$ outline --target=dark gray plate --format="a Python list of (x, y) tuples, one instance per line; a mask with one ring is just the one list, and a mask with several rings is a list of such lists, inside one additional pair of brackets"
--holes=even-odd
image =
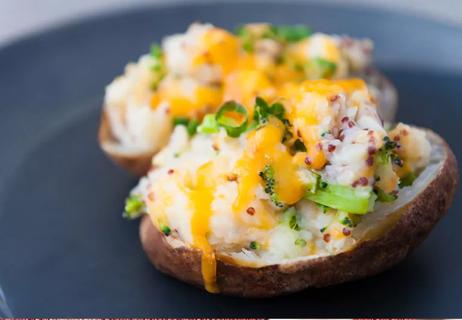
[(125, 195), (137, 181), (114, 166), (101, 152), (95, 140), (104, 86), (121, 71), (125, 63), (147, 51), (150, 43), (165, 35), (184, 30), (194, 20), (209, 21), (225, 27), (232, 27), (241, 22), (268, 21), (279, 23), (306, 23), (318, 30), (370, 37), (376, 42), (376, 61), (397, 85), (401, 98), (400, 120), (430, 127), (447, 139), (458, 157), (462, 160), (462, 141), (460, 132), (462, 116), (462, 30), (425, 20), (388, 12), (297, 3), (291, 4), (233, 4), (181, 5), (144, 9), (90, 19), (24, 39), (0, 50), (0, 265), (0, 282), (14, 316), (183, 316), (364, 317), (404, 316), (409, 317), (462, 317), (461, 200), (459, 195), (446, 218), (438, 224), (429, 238), (412, 256), (388, 272), (365, 280), (324, 289), (308, 290), (298, 294), (274, 299), (250, 300), (211, 295), (161, 274), (148, 263), (140, 247), (136, 222), (123, 221), (120, 214)]

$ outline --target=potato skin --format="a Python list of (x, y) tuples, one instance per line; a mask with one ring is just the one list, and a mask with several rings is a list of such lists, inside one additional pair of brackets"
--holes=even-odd
[[(106, 114), (105, 108), (103, 105), (98, 135), (98, 138), (100, 146), (107, 156), (115, 163), (135, 176), (142, 177), (147, 173), (151, 166), (151, 162), (152, 158), (156, 152), (141, 153), (137, 154), (129, 154), (114, 150), (110, 145), (116, 145), (117, 141), (112, 134), (109, 120)], [(381, 92), (379, 104), (379, 113), (385, 121), (393, 122), (397, 106), (397, 95), (396, 90), (392, 83), (382, 74), (377, 69), (371, 68), (364, 73), (355, 75), (366, 80), (367, 82), (375, 85)]]
[[(446, 157), (441, 169), (427, 187), (411, 202), (405, 207), (404, 211), (391, 228), (380, 236), (369, 240), (364, 240), (351, 250), (335, 255), (308, 260), (268, 266), (256, 268), (241, 266), (217, 258), (217, 284), (222, 294), (246, 297), (268, 297), (286, 294), (302, 290), (309, 287), (322, 287), (362, 278), (379, 273), (391, 267), (406, 257), (429, 233), (432, 228), (446, 212), (456, 191), (458, 180), (457, 162), (452, 152), (445, 142), (440, 139), (446, 150)], [(152, 264), (161, 271), (196, 286), (203, 288), (203, 283), (201, 273), (201, 252), (195, 249), (186, 247), (172, 247), (164, 236), (152, 223), (149, 217), (144, 216), (140, 225), (140, 235), (142, 246)]]
[(104, 152), (114, 163), (130, 172), (132, 174), (140, 177), (146, 174), (151, 167), (152, 153), (129, 154), (115, 151), (111, 146), (118, 143), (112, 134), (109, 121), (103, 106), (103, 111), (101, 117), (98, 133), (98, 140), (101, 148)]

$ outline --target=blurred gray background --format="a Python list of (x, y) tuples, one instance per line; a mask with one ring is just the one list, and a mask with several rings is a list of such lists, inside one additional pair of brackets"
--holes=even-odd
[[(81, 17), (95, 15), (150, 4), (167, 4), (173, 2), (195, 2), (192, 0), (0, 0), (0, 47), (19, 37), (64, 23), (73, 21)], [(462, 26), (462, 0), (306, 0), (313, 2), (320, 2), (353, 6), (357, 5), (362, 6), (375, 7), (406, 12), (411, 15), (423, 16), (449, 24), (457, 24)], [(205, 0), (198, 0), (202, 2), (209, 2)]]

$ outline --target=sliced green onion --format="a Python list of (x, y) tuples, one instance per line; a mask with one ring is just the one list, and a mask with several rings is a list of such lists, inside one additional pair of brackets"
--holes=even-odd
[(283, 121), (286, 126), (290, 124), (284, 117), (285, 115), (285, 111), (284, 106), (280, 103), (275, 103), (270, 105), (263, 99), (261, 97), (257, 97), (255, 101), (254, 114), (254, 119), (259, 126), (267, 122), (270, 115), (274, 116), (280, 120)]
[(317, 189), (315, 193), (307, 192), (305, 198), (312, 201), (326, 206), (332, 208), (350, 213), (364, 214), (372, 210), (377, 196), (375, 194), (370, 187), (359, 187), (355, 188), (348, 186), (330, 184), (326, 184), (324, 188), (321, 187)]
[(197, 132), (206, 134), (210, 134), (219, 132), (219, 127), (214, 114), (209, 114), (204, 117), (202, 122), (197, 128)]
[(162, 48), (157, 44), (152, 44), (151, 46), (151, 50), (150, 54), (153, 59), (154, 57), (154, 62), (152, 67), (151, 68), (151, 69), (154, 73), (154, 78), (150, 86), (151, 90), (157, 90), (157, 89), (160, 84), (166, 73), (166, 69), (165, 65), (162, 60), (162, 54), (163, 56)]
[(151, 56), (156, 59), (161, 59), (162, 55), (162, 49), (160, 45), (158, 44), (152, 44), (150, 50), (151, 48), (150, 52)]
[(172, 122), (173, 124), (173, 126), (182, 125), (187, 126), (189, 122), (189, 119), (184, 117), (178, 117), (174, 118)]
[(241, 38), (242, 48), (247, 52), (252, 52), (254, 49), (254, 40), (251, 33), (249, 31), (246, 27), (247, 26), (241, 26), (237, 28), (235, 33)]
[(270, 113), (274, 116), (281, 120), (283, 120), (285, 115), (285, 111), (284, 106), (280, 103), (273, 103), (270, 108)]
[(190, 119), (183, 117), (178, 117), (173, 119), (173, 125), (175, 126), (180, 125), (184, 125), (186, 128), (189, 135), (189, 136), (193, 136), (196, 132), (199, 125), (199, 123), (198, 121), (194, 119)]
[(399, 186), (401, 188), (412, 185), (416, 178), (416, 177), (415, 173), (411, 172), (400, 179)]
[(253, 250), (259, 250), (260, 248), (260, 244), (256, 241), (251, 241), (249, 245), (249, 248)]
[(309, 67), (313, 73), (314, 74), (318, 77), (321, 78), (328, 78), (334, 75), (335, 72), (337, 68), (336, 64), (328, 60), (324, 59), (320, 57), (315, 57), (317, 58), (312, 59), (309, 64)]
[(278, 26), (274, 26), (273, 31), (278, 39), (287, 42), (297, 42), (304, 39), (308, 37), (312, 34), (312, 30), (308, 27), (304, 25), (282, 25)]
[(306, 246), (307, 243), (306, 240), (305, 240), (301, 238), (298, 238), (300, 239), (295, 240), (295, 245), (302, 247)]
[(193, 119), (192, 118), (186, 126), (188, 134), (191, 136), (193, 136), (197, 131), (198, 125), (199, 127), (199, 122), (197, 120)]
[(159, 226), (160, 230), (164, 235), (169, 236), (171, 232), (171, 228), (168, 226), (164, 224), (160, 223)]
[(232, 137), (237, 137), (246, 130), (248, 121), (248, 117), (247, 110), (241, 105), (233, 101), (229, 101), (224, 104), (218, 111), (216, 115), (216, 121), (220, 126), (224, 127), (228, 135)]
[(270, 113), (270, 109), (269, 106), (265, 100), (259, 97), (256, 97), (255, 105), (254, 110), (254, 120), (260, 125), (267, 122), (268, 121), (268, 117)]
[(125, 199), (125, 206), (124, 210), (123, 215), (124, 218), (133, 219), (137, 218), (144, 214), (146, 209), (145, 204), (140, 195), (131, 195)]

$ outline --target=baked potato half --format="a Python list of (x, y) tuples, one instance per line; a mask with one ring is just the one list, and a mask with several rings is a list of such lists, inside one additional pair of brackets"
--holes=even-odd
[(233, 101), (226, 103), (214, 114), (207, 115), (197, 129), (197, 135), (189, 136), (184, 125), (175, 126), (170, 142), (153, 159), (154, 166), (131, 193), (125, 207), (126, 216), (132, 218), (147, 214), (141, 223), (140, 234), (142, 245), (152, 263), (160, 270), (212, 292), (251, 297), (273, 296), (313, 287), (326, 286), (368, 276), (384, 270), (404, 258), (427, 234), (447, 209), (453, 197), (458, 179), (457, 164), (453, 154), (443, 139), (431, 131), (400, 123), (386, 128), (377, 112), (376, 100), (362, 79), (305, 81), (271, 104), (261, 98), (256, 99), (255, 113), (251, 119), (243, 105)]
[(108, 119), (106, 112), (103, 107), (98, 133), (98, 141), (101, 148), (108, 157), (117, 165), (136, 176), (143, 176), (149, 169), (151, 165), (151, 160), (155, 153), (155, 151), (147, 151), (143, 149), (139, 150), (131, 148), (127, 148), (117, 140), (112, 133), (110, 121)]
[[(241, 262), (225, 254), (217, 253), (216, 280), (219, 292), (224, 294), (247, 297), (267, 297), (291, 293), (311, 287), (324, 287), (370, 276), (386, 270), (405, 258), (412, 250), (424, 240), (434, 226), (447, 210), (455, 193), (458, 180), (457, 163), (453, 153), (443, 139), (433, 132), (426, 130), (427, 136), (432, 146), (432, 151), (430, 163), (411, 186), (401, 194), (396, 202), (378, 207), (352, 232), (357, 241), (355, 245), (337, 254), (311, 258), (303, 257), (262, 266), (252, 266)], [(181, 280), (202, 288), (204, 287), (201, 269), (201, 251), (188, 246), (172, 234), (166, 236), (155, 227), (149, 217), (144, 216), (140, 225), (140, 237), (143, 248), (152, 264), (159, 270)]]
[(165, 38), (161, 46), (153, 46), (150, 55), (143, 55), (138, 62), (127, 65), (125, 73), (117, 78), (107, 87), (99, 131), (99, 142), (103, 151), (117, 164), (139, 177), (148, 171), (151, 159), (167, 142), (172, 130), (171, 123), (178, 119), (185, 121), (200, 121), (205, 114), (215, 111), (226, 101), (235, 100), (251, 110), (258, 95), (272, 102), (287, 86), (309, 79), (344, 79), (354, 77), (362, 78), (368, 83), (371, 93), (379, 103), (379, 113), (385, 121), (393, 121), (397, 105), (396, 90), (383, 74), (371, 66), (373, 43), (367, 39), (354, 39), (350, 37), (313, 33), (305, 26), (275, 26), (267, 24), (251, 24), (242, 26), (236, 34), (207, 24), (193, 24), (185, 33)]

